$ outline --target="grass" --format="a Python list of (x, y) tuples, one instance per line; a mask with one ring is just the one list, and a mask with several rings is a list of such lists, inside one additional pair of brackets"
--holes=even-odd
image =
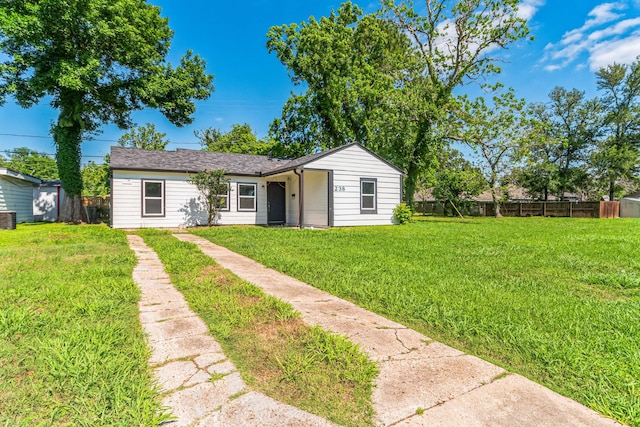
[(177, 240), (167, 232), (142, 229), (139, 233), (158, 254), (171, 278), (172, 282), (183, 294), (191, 307), (207, 324), (212, 334), (218, 341), (226, 354), (235, 364), (245, 380), (251, 387), (276, 399), (319, 415), (339, 424), (349, 426), (373, 425), (373, 412), (371, 404), (372, 381), (377, 372), (374, 364), (355, 346), (344, 338), (304, 324), (297, 313), (290, 305), (263, 293), (261, 289), (242, 280), (216, 264), (213, 260), (202, 253), (195, 245)]
[(433, 338), (497, 363), (511, 371), (518, 372), (621, 422), (640, 427), (640, 220), (553, 219), (549, 218), (459, 219), (429, 218), (404, 226), (346, 228), (321, 231), (251, 227), (221, 227), (197, 230), (193, 232), (315, 286), (414, 328)]
[(110, 425), (115, 426), (156, 425), (166, 418), (160, 411), (147, 363), (148, 353), (138, 318), (137, 304), (139, 293), (131, 278), (135, 259), (127, 244), (124, 233), (101, 226), (69, 226), (54, 224), (50, 225), (19, 225), (15, 231), (0, 230), (0, 379), (0, 425), (30, 426), (35, 425)]

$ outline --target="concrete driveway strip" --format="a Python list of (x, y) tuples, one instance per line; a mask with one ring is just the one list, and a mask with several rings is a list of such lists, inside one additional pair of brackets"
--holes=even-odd
[(613, 426), (619, 424), (568, 398), (564, 397), (521, 376), (509, 373), (495, 365), (432, 340), (421, 334), (295, 279), (265, 267), (252, 260), (191, 234), (174, 234), (177, 239), (196, 244), (206, 254), (241, 278), (259, 286), (267, 293), (288, 302), (300, 312), (304, 321), (346, 336), (361, 347), (377, 364), (380, 371), (373, 394), (373, 403), (376, 414), (376, 423), (381, 426), (537, 426)]
[(157, 254), (146, 245), (139, 235), (127, 235), (129, 245), (139, 259), (133, 273), (133, 279), (142, 292), (139, 307), (140, 320), (152, 352), (149, 362), (158, 388), (162, 394), (162, 404), (176, 418), (162, 425), (171, 426), (231, 426), (265, 427), (274, 426), (334, 426), (330, 422), (301, 410), (274, 400), (262, 394), (249, 390), (232, 362), (227, 359), (219, 345), (210, 334), (206, 325), (188, 306), (183, 296), (171, 283)]

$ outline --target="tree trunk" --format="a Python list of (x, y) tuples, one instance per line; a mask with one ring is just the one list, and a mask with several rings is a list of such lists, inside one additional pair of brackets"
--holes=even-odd
[(58, 221), (77, 224), (82, 222), (82, 202), (81, 198), (82, 190), (82, 180), (80, 167), (81, 163), (81, 140), (83, 129), (81, 114), (77, 112), (82, 110), (82, 99), (80, 95), (75, 93), (60, 94), (61, 111), (57, 122), (52, 128), (53, 139), (56, 145), (56, 161), (62, 186), (66, 193), (65, 202)]
[(610, 180), (609, 185), (609, 201), (614, 201), (615, 193), (615, 180)]
[(495, 212), (495, 218), (502, 218), (502, 215), (500, 211), (500, 205), (499, 200), (497, 196), (495, 187), (493, 185), (491, 188), (491, 194)]

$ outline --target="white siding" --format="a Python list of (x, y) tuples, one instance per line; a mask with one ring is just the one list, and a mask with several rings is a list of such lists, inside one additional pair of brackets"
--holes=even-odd
[(321, 226), (325, 227), (329, 225), (328, 220), (328, 172), (324, 171), (319, 171), (305, 170), (303, 179), (304, 187), (303, 219), (304, 225), (315, 226)]
[[(393, 224), (393, 210), (401, 201), (401, 173), (362, 148), (354, 145), (323, 157), (306, 165), (305, 168), (326, 169), (334, 171), (333, 180), (334, 226), (376, 225)], [(360, 214), (360, 178), (375, 178), (377, 182), (376, 192), (377, 200), (377, 214)], [(311, 194), (305, 193), (305, 206)]]
[(288, 175), (287, 188), (287, 224), (293, 226), (297, 226), (299, 218), (298, 217), (300, 196), (299, 191), (299, 179), (297, 175), (292, 173)]
[(33, 209), (33, 184), (23, 180), (5, 176), (0, 176), (0, 211), (16, 211), (16, 223), (30, 222), (34, 222)]
[[(111, 223), (113, 228), (185, 227), (206, 224), (207, 214), (200, 200), (200, 195), (195, 186), (187, 182), (190, 176), (186, 173), (146, 172), (114, 170), (112, 182), (112, 214)], [(229, 200), (230, 210), (220, 212), (219, 224), (267, 224), (266, 197), (266, 179), (255, 177), (238, 177), (230, 176), (231, 188)], [(165, 180), (165, 217), (142, 217), (142, 179), (159, 180)], [(255, 183), (257, 192), (257, 212), (237, 212), (237, 182), (246, 183)]]
[(640, 218), (640, 199), (628, 198), (624, 198), (620, 200), (620, 218)]

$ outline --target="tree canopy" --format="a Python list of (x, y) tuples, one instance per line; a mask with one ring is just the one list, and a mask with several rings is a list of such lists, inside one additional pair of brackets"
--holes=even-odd
[(528, 34), (527, 21), (517, 16), (518, 0), (464, 1), (441, 0), (429, 2), (427, 9), (415, 8), (412, 2), (385, 0), (380, 14), (364, 15), (361, 9), (347, 2), (329, 16), (317, 20), (311, 17), (308, 22), (272, 27), (267, 36), (267, 46), (287, 68), (294, 84), (306, 83), (307, 93), (292, 95), (283, 108), (282, 117), (273, 122), (272, 135), (294, 154), (305, 154), (317, 149), (331, 148), (352, 141), (358, 141), (406, 171), (405, 200), (411, 205), (418, 177), (426, 169), (434, 167), (437, 154), (445, 142), (443, 128), (450, 113), (453, 90), (461, 85), (499, 71), (494, 58), (487, 54), (497, 47), (503, 48)]
[(109, 2), (98, 0), (21, 0), (0, 3), (0, 52), (4, 53), (0, 67), (0, 104), (9, 95), (22, 107), (28, 108), (45, 99), (60, 113), (51, 130), (56, 147), (56, 159), (62, 183), (68, 198), (61, 216), (63, 221), (80, 221), (82, 182), (80, 170), (81, 144), (85, 138), (98, 131), (102, 124), (113, 123), (124, 129), (131, 127), (130, 112), (147, 107), (156, 108), (173, 124), (180, 126), (191, 123), (195, 108), (194, 99), (207, 99), (212, 91), (213, 76), (205, 72), (205, 61), (190, 51), (184, 55), (176, 67), (166, 62), (172, 36), (167, 19), (160, 16), (160, 9), (142, 0), (117, 0)]
[(274, 148), (274, 144), (258, 139), (250, 125), (246, 123), (242, 124), (233, 124), (231, 130), (227, 132), (223, 132), (218, 129), (210, 128), (203, 131), (196, 131), (195, 136), (199, 139), (204, 151), (261, 155), (268, 155)]
[(118, 145), (123, 147), (136, 148), (148, 150), (156, 150), (163, 151), (170, 142), (166, 138), (166, 133), (158, 132), (153, 123), (148, 123), (145, 125), (132, 128), (118, 139)]
[(30, 149), (25, 147), (15, 149), (8, 153), (8, 158), (5, 160), (0, 157), (0, 166), (1, 166), (45, 180), (55, 180), (59, 179), (58, 171), (55, 160), (49, 156)]

